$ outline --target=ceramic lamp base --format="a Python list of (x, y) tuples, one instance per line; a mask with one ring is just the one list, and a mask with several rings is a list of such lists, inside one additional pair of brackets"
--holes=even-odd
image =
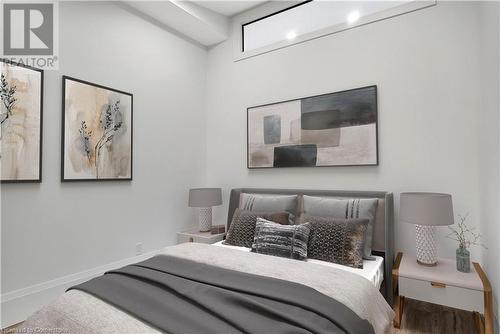
[(212, 207), (209, 207), (205, 208), (199, 208), (199, 231), (202, 232), (210, 231), (211, 230), (212, 222)]
[(416, 254), (417, 262), (422, 265), (429, 266), (435, 266), (437, 263), (437, 255), (436, 234), (436, 230), (435, 226), (416, 225)]

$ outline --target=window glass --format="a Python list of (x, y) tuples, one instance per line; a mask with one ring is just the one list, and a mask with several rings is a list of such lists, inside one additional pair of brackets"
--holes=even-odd
[(288, 41), (292, 42), (304, 35), (310, 33), (334, 26), (341, 25), (356, 26), (362, 18), (368, 16), (379, 13), (386, 10), (398, 7), (413, 1), (306, 1), (295, 6), (242, 25), (243, 41), (242, 46), (243, 52), (255, 50), (284, 41)]

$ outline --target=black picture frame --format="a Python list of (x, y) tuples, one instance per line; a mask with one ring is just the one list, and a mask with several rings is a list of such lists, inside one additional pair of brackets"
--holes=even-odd
[[(330, 167), (370, 167), (379, 166), (380, 161), (379, 157), (378, 122), (378, 89), (377, 85), (366, 86), (328, 93), (304, 97), (295, 98), (287, 100), (252, 106), (247, 108), (247, 146), (246, 153), (247, 169), (251, 170), (255, 169), (294, 168), (307, 168)], [(250, 166), (250, 131), (249, 129), (250, 125), (249, 114), (252, 109), (269, 106), (277, 105), (290, 102), (307, 99), (324, 97), (329, 95), (352, 92), (359, 90), (365, 90), (368, 89), (374, 89), (374, 99), (375, 135), (375, 163), (357, 164), (341, 164), (325, 165), (305, 166), (299, 162), (294, 166), (282, 166), (278, 167), (272, 166)]]
[(39, 145), (38, 166), (39, 164), (38, 173), (38, 178), (34, 179), (27, 179), (5, 180), (1, 179), (0, 175), (0, 184), (19, 183), (42, 183), (42, 161), (43, 139), (43, 113), (44, 91), (44, 70), (40, 69), (20, 63), (14, 62), (0, 57), (0, 61), (11, 66), (22, 67), (22, 68), (37, 72), (40, 74), (40, 97), (39, 101), (40, 107), (39, 113), (40, 117), (39, 126)]
[[(92, 82), (83, 80), (69, 76), (63, 74), (62, 79), (62, 103), (61, 148), (61, 182), (82, 182), (119, 181), (133, 181), (133, 113), (133, 108), (134, 102), (132, 93), (127, 92)], [(129, 124), (130, 132), (130, 177), (124, 178), (125, 177), (113, 178), (66, 178), (65, 173), (65, 149), (66, 145), (65, 140), (66, 128), (65, 130), (66, 118), (66, 85), (67, 81), (73, 81), (81, 84), (88, 85), (124, 95), (130, 96), (130, 126)]]

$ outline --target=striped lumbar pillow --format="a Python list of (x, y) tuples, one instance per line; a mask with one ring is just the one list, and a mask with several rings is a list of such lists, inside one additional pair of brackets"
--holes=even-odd
[(292, 259), (303, 260), (307, 259), (307, 247), (310, 230), (310, 224), (292, 225), (281, 225), (261, 218), (257, 218), (254, 240), (252, 247), (252, 252), (269, 255), (284, 257)]
[(224, 244), (229, 245), (251, 248), (254, 238), (257, 219), (260, 217), (270, 221), (285, 225), (289, 223), (289, 214), (285, 212), (269, 213), (242, 210), (240, 209), (236, 209)]

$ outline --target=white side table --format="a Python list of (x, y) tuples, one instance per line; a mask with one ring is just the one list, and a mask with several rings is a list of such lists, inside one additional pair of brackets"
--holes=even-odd
[[(479, 264), (474, 262), (470, 273), (457, 272), (455, 260), (447, 259), (438, 259), (438, 264), (433, 267), (422, 266), (417, 263), (415, 257), (408, 254), (398, 253), (393, 270), (394, 283), (397, 290), (395, 306), (396, 315), (394, 321), (394, 327), (399, 328), (404, 308), (404, 298), (409, 298), (473, 312), (475, 324), (480, 334), (493, 334), (493, 309), (492, 290), (489, 280)], [(484, 324), (481, 317), (480, 313), (484, 314)]]
[(178, 244), (188, 242), (192, 242), (208, 244), (212, 244), (217, 242), (223, 240), (226, 233), (212, 234), (209, 232), (200, 232), (197, 227), (189, 230), (177, 233), (177, 240)]

